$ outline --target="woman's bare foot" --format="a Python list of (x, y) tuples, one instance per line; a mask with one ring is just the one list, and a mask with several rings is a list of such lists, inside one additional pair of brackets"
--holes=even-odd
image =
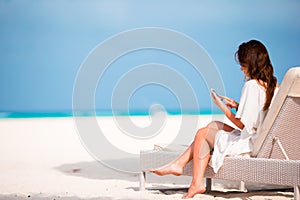
[(149, 171), (156, 174), (160, 176), (169, 175), (167, 174), (172, 174), (178, 176), (180, 176), (182, 174), (183, 170), (183, 168), (179, 166), (175, 163), (170, 163), (172, 164), (168, 164), (164, 166), (160, 167), (156, 169), (150, 169)]
[(197, 194), (201, 194), (205, 192), (206, 190), (205, 185), (204, 187), (203, 183), (199, 185), (195, 184), (192, 183), (190, 186), (190, 187), (187, 194), (182, 197), (182, 199), (185, 199), (192, 198)]

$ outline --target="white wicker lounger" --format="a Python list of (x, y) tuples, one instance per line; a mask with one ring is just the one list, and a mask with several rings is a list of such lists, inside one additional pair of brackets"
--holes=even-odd
[[(216, 175), (210, 166), (208, 166), (205, 175), (206, 178), (223, 179), (268, 184), (290, 186), (294, 186), (294, 199), (300, 200), (300, 121), (300, 67), (296, 67), (290, 69), (286, 74), (283, 80), (278, 93), (274, 100), (258, 133), (258, 137), (254, 145), (254, 149), (252, 153), (252, 157), (226, 157), (223, 165)], [(140, 156), (140, 166), (141, 170), (140, 179), (140, 190), (145, 190), (146, 173), (149, 169), (161, 166), (177, 158), (183, 151), (169, 151), (166, 149), (155, 149), (151, 151), (141, 151)], [(192, 176), (192, 160), (184, 169), (183, 175)], [(208, 190), (211, 188), (208, 185)]]

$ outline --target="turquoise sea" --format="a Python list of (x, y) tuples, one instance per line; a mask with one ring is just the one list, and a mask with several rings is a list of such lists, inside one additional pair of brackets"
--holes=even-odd
[[(75, 115), (73, 111), (66, 111), (62, 112), (0, 112), (0, 119), (13, 118), (57, 118), (72, 117)], [(141, 111), (127, 112), (119, 112), (105, 111), (101, 111), (91, 112), (87, 111), (85, 112), (76, 112), (76, 116), (88, 117), (91, 116), (100, 116), (98, 117), (105, 116), (109, 117), (112, 116), (147, 116), (152, 115), (148, 112)], [(218, 114), (222, 114), (222, 112), (220, 111), (203, 110), (199, 111), (183, 111), (185, 112), (177, 111), (168, 111), (167, 114), (170, 115), (205, 115)]]

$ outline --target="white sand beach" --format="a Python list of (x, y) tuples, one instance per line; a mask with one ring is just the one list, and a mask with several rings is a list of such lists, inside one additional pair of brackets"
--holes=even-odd
[[(11, 199), (15, 200), (24, 199), (60, 199), (117, 200), (141, 199), (145, 200), (168, 199), (181, 199), (181, 197), (187, 190), (191, 177), (175, 177), (171, 176), (159, 177), (152, 175), (148, 176), (147, 184), (148, 190), (144, 191), (139, 191), (138, 175), (134, 173), (128, 173), (117, 171), (105, 166), (95, 159), (93, 155), (89, 154), (87, 150), (82, 143), (77, 131), (74, 119), (70, 118), (43, 118), (21, 119), (0, 119), (0, 199)], [(236, 189), (237, 185), (231, 182), (219, 181), (215, 181), (214, 187), (221, 191), (215, 191), (195, 196), (194, 199), (248, 199), (258, 200), (275, 199), (293, 199), (293, 192), (286, 190), (264, 190), (257, 186), (258, 190), (245, 193), (235, 191), (223, 192), (231, 188)], [(169, 116), (170, 120), (164, 127), (166, 133), (174, 131), (180, 122), (180, 117), (176, 116)], [(139, 160), (132, 160), (125, 157), (118, 160), (120, 166), (126, 166), (126, 169), (135, 169)], [(104, 122), (105, 128), (114, 132), (117, 127), (113, 127), (114, 119), (111, 117), (102, 117), (97, 119)], [(201, 127), (211, 120), (212, 116), (200, 116), (198, 126)], [(185, 143), (191, 141), (194, 133), (188, 131), (181, 141)], [(145, 117), (135, 117), (138, 123), (146, 124), (150, 121)], [(100, 147), (102, 141), (97, 141)], [(134, 149), (130, 149), (127, 151), (134, 151)], [(122, 144), (122, 139), (118, 141)], [(254, 185), (250, 186), (254, 190)], [(107, 155), (109, 159), (109, 151)]]

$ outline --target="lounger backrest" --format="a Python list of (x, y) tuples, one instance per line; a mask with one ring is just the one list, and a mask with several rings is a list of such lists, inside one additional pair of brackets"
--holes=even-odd
[(254, 144), (254, 149), (251, 156), (255, 157), (266, 158), (283, 159), (300, 160), (300, 67), (290, 68), (286, 74), (280, 86), (280, 88), (258, 132), (258, 136)]

